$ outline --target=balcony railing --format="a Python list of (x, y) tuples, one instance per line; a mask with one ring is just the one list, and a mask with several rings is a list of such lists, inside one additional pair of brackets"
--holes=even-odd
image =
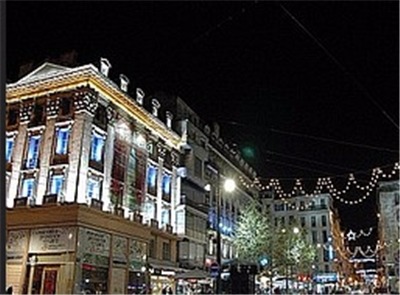
[(157, 228), (158, 230), (159, 226), (159, 222), (157, 220), (153, 219), (151, 219), (150, 222), (150, 226), (153, 228)]
[(57, 204), (58, 200), (58, 194), (48, 194), (43, 197), (43, 203), (44, 205)]
[(102, 162), (97, 161), (93, 160), (89, 160), (89, 165), (90, 167), (95, 169), (101, 172), (103, 172), (104, 166)]
[(209, 209), (209, 205), (204, 203), (200, 203), (192, 200), (186, 197), (181, 197), (180, 202), (180, 204), (189, 206), (198, 210), (204, 213), (208, 214)]
[(306, 207), (300, 207), (299, 210), (302, 211), (309, 211), (324, 210), (328, 209), (327, 205), (323, 204), (324, 205), (317, 205)]
[(97, 199), (91, 199), (91, 204), (89, 205), (93, 208), (100, 210), (102, 210), (103, 206), (103, 202)]
[(56, 155), (58, 154), (54, 155), (53, 159), (52, 160), (52, 164), (54, 165), (63, 164), (67, 164), (69, 160), (69, 158), (67, 154), (65, 155)]

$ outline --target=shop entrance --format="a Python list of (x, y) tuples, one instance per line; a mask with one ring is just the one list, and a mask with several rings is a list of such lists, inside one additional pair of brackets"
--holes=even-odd
[[(59, 269), (59, 265), (53, 266), (55, 265), (35, 265), (33, 268), (33, 275), (32, 272), (32, 265), (28, 269), (24, 287), (24, 293), (27, 294), (30, 290), (32, 294), (56, 294), (57, 280)], [(30, 279), (32, 280), (30, 283)]]

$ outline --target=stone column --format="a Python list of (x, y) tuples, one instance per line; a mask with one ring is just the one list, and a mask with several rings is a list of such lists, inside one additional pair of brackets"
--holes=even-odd
[(48, 99), (46, 107), (47, 116), (46, 129), (42, 141), (42, 146), (40, 158), (40, 170), (38, 180), (37, 193), (36, 204), (43, 204), (43, 198), (47, 191), (47, 187), (49, 172), (50, 161), (52, 153), (52, 149), (54, 138), (55, 132), (55, 122), (58, 111), (58, 105), (59, 103), (58, 98), (52, 100)]
[(114, 125), (115, 121), (115, 116), (116, 114), (112, 107), (107, 107), (107, 117), (108, 121), (107, 130), (107, 137), (105, 145), (104, 158), (104, 175), (102, 188), (102, 192), (103, 210), (107, 211), (111, 210), (111, 201), (110, 194), (111, 176), (112, 168), (114, 152), (115, 127)]
[(27, 134), (27, 126), (29, 122), (33, 106), (31, 102), (27, 104), (22, 104), (20, 110), (20, 119), (17, 137), (16, 137), (13, 149), (12, 160), (12, 168), (10, 180), (9, 185), (9, 189), (7, 197), (6, 205), (8, 208), (12, 208), (14, 204), (14, 199), (18, 197), (19, 186), (21, 173), (22, 163), (24, 156)]
[(71, 144), (72, 148), (69, 157), (69, 165), (68, 174), (66, 177), (66, 187), (65, 202), (71, 202), (86, 203), (86, 189), (90, 148), (93, 116), (97, 106), (97, 97), (95, 94), (85, 91), (75, 93), (74, 101), (75, 113), (74, 123), (71, 134)]

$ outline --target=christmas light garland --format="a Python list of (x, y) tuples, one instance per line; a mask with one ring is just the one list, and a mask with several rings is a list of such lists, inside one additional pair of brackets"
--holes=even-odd
[[(390, 166), (388, 165), (382, 167), (372, 168), (369, 180), (365, 186), (360, 184), (361, 181), (355, 178), (354, 173), (350, 173), (347, 177), (347, 182), (343, 189), (339, 189), (334, 184), (332, 179), (338, 179), (340, 176), (324, 177), (319, 177), (316, 182), (315, 187), (311, 192), (307, 192), (303, 187), (301, 179), (296, 179), (292, 188), (289, 192), (285, 192), (278, 178), (270, 178), (267, 185), (262, 185), (259, 178), (255, 178), (252, 183), (247, 182), (243, 177), (239, 176), (239, 179), (242, 185), (247, 188), (251, 188), (255, 187), (261, 190), (269, 190), (273, 189), (276, 196), (286, 203), (289, 198), (301, 195), (311, 198), (324, 192), (329, 193), (336, 200), (347, 205), (355, 205), (360, 204), (368, 198), (376, 187), (379, 180), (383, 180), (398, 179), (399, 167), (399, 162), (393, 163), (392, 170), (386, 174), (382, 168)], [(362, 192), (362, 196), (355, 200), (349, 200), (343, 197), (348, 194), (351, 188), (354, 188)], [(292, 208), (297, 210), (300, 208)], [(311, 204), (306, 205), (307, 207), (311, 205)]]

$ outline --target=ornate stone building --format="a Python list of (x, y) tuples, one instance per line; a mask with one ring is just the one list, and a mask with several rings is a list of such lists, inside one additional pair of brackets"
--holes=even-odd
[[(86, 288), (105, 293), (125, 293), (134, 288), (142, 288), (149, 280), (139, 279), (142, 269), (146, 275), (151, 274), (153, 293), (159, 293), (163, 285), (172, 283), (163, 272), (168, 271), (168, 276), (176, 270), (176, 244), (178, 237), (172, 232), (175, 221), (175, 205), (180, 199), (180, 178), (177, 172), (182, 141), (180, 136), (171, 129), (172, 117), (168, 112), (166, 122), (160, 121), (160, 103), (155, 99), (151, 100), (152, 109), (147, 112), (142, 103), (147, 99), (141, 89), (129, 90), (129, 79), (121, 74), (119, 86), (108, 77), (111, 66), (107, 59), (102, 59), (97, 67), (91, 64), (73, 68), (46, 63), (18, 81), (7, 85), (6, 92), (6, 189), (8, 252), (7, 269), (7, 282), (16, 286), (15, 291), (70, 293), (80, 293)], [(143, 260), (137, 261), (135, 251), (143, 252)], [(85, 245), (94, 247), (81, 250)], [(11, 252), (18, 248), (18, 255)]]

